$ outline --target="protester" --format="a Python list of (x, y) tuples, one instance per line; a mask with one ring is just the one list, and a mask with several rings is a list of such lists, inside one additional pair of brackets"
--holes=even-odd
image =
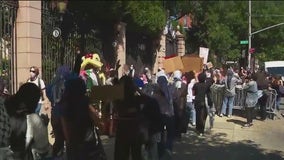
[(283, 88), (283, 81), (282, 81), (280, 76), (275, 76), (272, 81), (271, 84), (271, 88), (275, 90), (277, 94), (276, 101), (276, 110), (278, 111), (280, 110), (279, 106), (280, 107), (281, 98), (282, 94), (280, 89), (281, 89), (282, 86)]
[(12, 159), (12, 152), (10, 148), (9, 147), (9, 140), (11, 133), (11, 129), (10, 118), (8, 114), (4, 105), (4, 102), (6, 98), (4, 95), (4, 93), (5, 85), (3, 80), (1, 77), (0, 82), (0, 132), (0, 159), (7, 160)]
[[(37, 107), (35, 111), (36, 113), (41, 114), (41, 109), (43, 104), (46, 104), (46, 98), (45, 85), (44, 81), (39, 77), (39, 68), (35, 66), (31, 66), (33, 67), (30, 67), (30, 76), (27, 82), (30, 82), (35, 84), (40, 88), (41, 98), (39, 100)], [(46, 105), (44, 107), (45, 110), (49, 109), (48, 108), (48, 106)]]
[(156, 88), (154, 92), (154, 96), (157, 100), (159, 104), (162, 117), (163, 129), (161, 133), (161, 141), (158, 146), (159, 150), (159, 158), (165, 157), (167, 153), (172, 153), (174, 140), (175, 136), (175, 120), (173, 103), (172, 90), (172, 85), (169, 85), (166, 76), (162, 75), (158, 75), (160, 76), (157, 79), (157, 83), (158, 87)]
[(140, 109), (141, 100), (139, 95), (137, 91), (137, 86), (135, 86), (133, 79), (129, 76), (125, 75), (119, 79), (119, 84), (124, 86), (124, 100), (117, 100), (114, 104), (115, 109), (118, 114), (116, 134), (115, 143), (114, 160), (129, 160), (129, 157), (136, 160), (142, 160), (142, 155), (141, 151), (143, 142), (140, 131), (140, 127), (143, 122), (141, 119), (141, 114)]
[(260, 70), (255, 73), (256, 79), (258, 90), (262, 91), (262, 96), (258, 99), (258, 103), (260, 108), (260, 120), (264, 121), (266, 119), (267, 115), (266, 108), (266, 104), (268, 97), (267, 93), (268, 91), (268, 83), (269, 85), (267, 78), (265, 77), (267, 77), (264, 70), (261, 68)]
[(145, 142), (145, 148), (147, 152), (147, 159), (150, 160), (155, 160), (159, 159), (158, 148), (158, 144), (161, 140), (161, 134), (163, 127), (162, 120), (161, 107), (159, 104), (159, 99), (156, 99), (155, 96), (149, 94), (145, 94), (144, 91), (142, 94), (141, 92), (142, 109), (142, 113), (144, 117), (144, 119), (146, 123), (144, 123), (146, 128), (144, 128), (148, 130), (148, 141)]
[(48, 156), (50, 149), (50, 145), (48, 139), (48, 135), (47, 126), (38, 114), (34, 113), (36, 108), (41, 95), (40, 96), (40, 91), (39, 87), (32, 83), (24, 83), (19, 89), (17, 93), (9, 98), (5, 102), (5, 106), (10, 117), (11, 127), (11, 133), (10, 142), (11, 148), (14, 153), (13, 155), (15, 160), (29, 160), (33, 159), (37, 160), (45, 158)]
[[(234, 76), (234, 72), (230, 69), (228, 69), (227, 72), (227, 74), (222, 83), (223, 85), (224, 83), (224, 92), (223, 103), (220, 116), (221, 118), (223, 115), (227, 115), (229, 119), (232, 115), (234, 102), (235, 94), (236, 94), (235, 89), (238, 82), (241, 82), (241, 79), (237, 78)], [(226, 112), (227, 107), (228, 105), (228, 112)]]
[(211, 108), (212, 104), (211, 97), (209, 96), (210, 90), (210, 86), (205, 82), (206, 78), (206, 74), (204, 73), (200, 73), (198, 76), (198, 82), (194, 85), (192, 90), (195, 97), (194, 103), (196, 111), (196, 127), (197, 133), (201, 136), (203, 136), (204, 135), (205, 123), (207, 115), (206, 101), (205, 101), (207, 96), (207, 103)]
[(65, 87), (64, 84), (67, 79), (71, 77), (71, 73), (70, 69), (66, 66), (60, 66), (57, 70), (56, 75), (52, 81), (50, 85), (48, 85), (46, 89), (47, 93), (47, 97), (48, 97), (51, 103), (51, 121), (52, 129), (53, 129), (51, 133), (54, 137), (53, 152), (53, 156), (55, 157), (59, 157), (63, 155), (64, 147), (64, 139), (62, 127), (60, 120), (60, 105), (58, 104), (60, 101), (64, 92)]
[(257, 103), (258, 99), (256, 78), (255, 75), (253, 76), (247, 76), (246, 79), (245, 83), (243, 84), (244, 86), (243, 88), (246, 92), (246, 99), (245, 103), (246, 107), (246, 113), (247, 123), (243, 126), (245, 127), (249, 127), (253, 125), (252, 120), (253, 122), (253, 110), (255, 107)]
[(104, 150), (101, 147), (101, 143), (97, 137), (97, 133), (94, 129), (94, 123), (92, 117), (89, 113), (93, 113), (89, 108), (89, 99), (86, 95), (86, 86), (83, 80), (77, 77), (69, 79), (65, 83), (65, 89), (61, 101), (59, 102), (60, 110), (60, 114), (61, 123), (63, 130), (64, 139), (66, 143), (66, 151), (68, 160), (76, 160), (81, 159), (88, 160), (97, 159), (101, 160), (106, 158), (97, 157), (98, 155), (105, 156)]
[(186, 104), (187, 88), (187, 84), (183, 83), (181, 77), (182, 79), (182, 72), (179, 70), (177, 70), (173, 72), (173, 102), (175, 114), (175, 116), (176, 138), (179, 139), (181, 138), (181, 134), (187, 132), (188, 120), (187, 116), (186, 115)]
[[(206, 104), (207, 112), (209, 120), (209, 129), (213, 128), (214, 123), (214, 119), (216, 111), (216, 107), (211, 104), (210, 106), (207, 102), (210, 101), (210, 103), (213, 103), (212, 96), (211, 87), (215, 82), (213, 78), (213, 71), (211, 70), (207, 70), (205, 71), (206, 75), (206, 79), (205, 82), (208, 87), (209, 85), (210, 91), (209, 93), (208, 91), (206, 98), (206, 102), (205, 100)], [(207, 97), (210, 97), (209, 101), (208, 99), (207, 101)]]
[(192, 125), (195, 126), (196, 124), (196, 113), (193, 101), (194, 101), (195, 97), (193, 96), (192, 89), (195, 83), (196, 83), (196, 79), (195, 74), (192, 70), (191, 72), (188, 72), (187, 76), (187, 80), (189, 83), (188, 82), (187, 95), (187, 100), (186, 105), (188, 112), (188, 116), (190, 120)]

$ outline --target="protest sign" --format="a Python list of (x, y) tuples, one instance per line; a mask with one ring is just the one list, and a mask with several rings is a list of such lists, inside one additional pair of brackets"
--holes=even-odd
[(175, 71), (176, 70), (183, 70), (184, 66), (183, 67), (183, 63), (180, 56), (176, 56), (176, 57), (169, 58), (164, 60), (163, 63), (163, 68), (165, 69), (166, 73), (170, 73)]
[(204, 64), (206, 64), (208, 60), (209, 48), (200, 47), (199, 50), (199, 57), (204, 58), (203, 63)]
[(203, 58), (192, 56), (183, 56), (182, 59), (183, 64), (184, 68), (182, 71), (185, 72), (193, 71), (198, 72), (202, 71), (203, 67)]
[(123, 99), (124, 97), (124, 89), (123, 85), (117, 85), (113, 86), (109, 85), (104, 85), (106, 86), (92, 86), (89, 98), (90, 96), (90, 101), (93, 102), (97, 101), (98, 100), (112, 100)]

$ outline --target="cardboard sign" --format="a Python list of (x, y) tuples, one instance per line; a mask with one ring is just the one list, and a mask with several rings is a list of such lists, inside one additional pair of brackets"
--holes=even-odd
[(209, 62), (206, 64), (208, 69), (213, 68), (213, 64), (210, 62)]
[(163, 68), (164, 68), (166, 73), (170, 73), (175, 71), (176, 70), (183, 70), (184, 66), (183, 67), (183, 63), (180, 56), (176, 56), (176, 57), (169, 58), (164, 60), (163, 63)]
[(199, 56), (202, 58), (204, 58), (203, 63), (204, 64), (206, 64), (208, 59), (209, 49), (209, 48), (200, 47), (199, 50)]
[(104, 85), (106, 86), (94, 86), (91, 88), (90, 97), (90, 101), (93, 102), (99, 100), (112, 100), (123, 99), (124, 97), (124, 89), (123, 85), (117, 85), (113, 86), (109, 85)]
[(184, 68), (182, 71), (185, 72), (193, 71), (198, 72), (202, 71), (203, 67), (203, 58), (192, 56), (183, 56), (182, 59), (183, 64)]

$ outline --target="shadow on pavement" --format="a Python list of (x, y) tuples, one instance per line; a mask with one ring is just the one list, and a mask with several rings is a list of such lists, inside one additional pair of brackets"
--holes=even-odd
[(227, 122), (229, 122), (242, 126), (246, 123), (245, 121), (234, 119), (228, 119)]
[[(231, 142), (223, 138), (228, 134), (222, 133), (218, 133), (211, 135), (207, 134), (203, 137), (198, 137), (195, 132), (193, 128), (189, 128), (188, 134), (183, 135), (181, 141), (176, 142), (174, 148), (173, 160), (224, 160), (279, 160), (284, 159), (283, 155), (284, 153), (280, 151), (273, 151), (261, 149), (258, 144), (253, 143), (255, 142), (249, 141)], [(239, 122), (233, 122), (236, 123), (241, 123)]]

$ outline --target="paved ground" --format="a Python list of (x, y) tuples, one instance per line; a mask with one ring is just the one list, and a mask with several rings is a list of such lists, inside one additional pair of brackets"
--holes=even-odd
[[(249, 128), (242, 128), (242, 126), (247, 120), (241, 116), (244, 114), (238, 110), (234, 111), (232, 118), (222, 117), (215, 116), (214, 128), (206, 133), (204, 137), (199, 137), (196, 135), (194, 127), (190, 126), (187, 133), (183, 135), (180, 141), (175, 142), (173, 154), (173, 160), (245, 160), (284, 160), (284, 118), (279, 114), (284, 112), (284, 106), (282, 106), (280, 112), (277, 113), (276, 120), (268, 119), (264, 121), (254, 120), (254, 125)], [(102, 136), (104, 146), (109, 160), (113, 160), (114, 142), (114, 138), (109, 138), (105, 136)], [(51, 143), (54, 141), (50, 138)]]
[[(194, 128), (190, 126), (187, 133), (183, 135), (181, 141), (175, 142), (173, 156), (173, 160), (224, 160), (279, 160), (284, 159), (284, 118), (278, 112), (278, 116), (275, 120), (267, 119), (266, 121), (254, 120), (254, 125), (249, 128), (242, 128), (242, 125), (245, 123), (246, 119), (242, 117), (242, 113), (239, 111), (238, 115), (235, 115), (231, 118), (215, 116), (215, 120), (214, 127), (211, 131), (206, 133), (204, 137), (198, 137), (195, 132)], [(109, 160), (113, 160), (113, 155), (114, 147), (113, 149), (114, 140), (102, 136), (105, 149), (108, 155)]]
[(238, 160), (242, 159), (247, 160), (277, 160), (284, 159), (284, 119), (283, 117), (279, 119), (262, 121), (254, 120), (254, 126), (247, 128), (242, 128), (242, 126), (246, 120), (243, 118), (238, 116), (234, 116), (231, 118), (224, 118), (216, 117), (214, 127), (211, 132), (206, 134), (204, 138), (197, 137), (195, 133), (193, 127), (189, 129), (188, 133), (183, 136), (182, 141), (176, 143), (174, 151), (174, 160), (186, 160), (190, 159), (199, 160), (218, 160), (222, 159), (231, 160)]

